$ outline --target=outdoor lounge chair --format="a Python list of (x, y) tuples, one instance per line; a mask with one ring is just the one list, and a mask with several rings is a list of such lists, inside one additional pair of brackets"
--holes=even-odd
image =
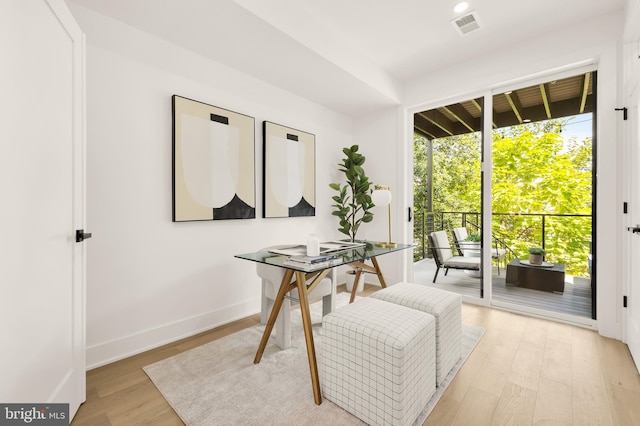
[[(498, 277), (500, 274), (500, 263), (504, 262), (506, 269), (506, 256), (507, 252), (506, 249), (498, 248), (498, 243), (496, 239), (495, 243), (495, 247), (492, 248), (491, 253), (492, 259), (496, 261), (497, 267), (497, 271)], [(461, 243), (466, 239), (468, 235), (467, 228), (463, 227), (459, 228), (455, 228), (451, 231), (453, 236), (455, 245), (458, 251), (461, 256), (463, 255), (463, 251), (461, 247)]]
[(433, 257), (436, 263), (437, 268), (433, 280), (433, 284), (436, 281), (440, 268), (445, 268), (445, 275), (447, 275), (449, 269), (473, 270), (477, 271), (480, 270), (481, 258), (477, 257), (454, 256), (446, 231), (437, 231), (431, 233), (428, 237), (429, 248), (432, 250)]

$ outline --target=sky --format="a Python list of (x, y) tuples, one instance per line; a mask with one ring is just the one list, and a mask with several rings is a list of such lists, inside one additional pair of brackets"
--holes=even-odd
[(578, 140), (582, 140), (587, 137), (592, 137), (592, 113), (588, 113), (571, 117), (567, 117), (568, 123), (563, 127), (562, 136), (567, 140), (572, 136), (576, 136)]

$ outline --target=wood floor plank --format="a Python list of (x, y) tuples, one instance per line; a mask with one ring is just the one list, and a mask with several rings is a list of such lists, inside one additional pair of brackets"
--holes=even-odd
[(607, 360), (606, 367), (603, 374), (609, 384), (614, 384), (635, 392), (640, 392), (640, 374), (629, 374), (629, 371), (635, 370), (635, 366), (631, 357), (628, 347), (617, 340), (601, 337), (598, 341), (601, 357)]
[(457, 413), (451, 425), (454, 426), (465, 426), (472, 425), (477, 426), (490, 425), (494, 414), (495, 409), (498, 403), (498, 397), (474, 387), (471, 387), (467, 393), (459, 408)]
[(533, 424), (573, 425), (573, 412), (572, 408), (573, 400), (571, 386), (543, 378), (540, 378), (537, 394), (536, 403), (533, 420)]
[(463, 401), (473, 382), (478, 374), (483, 368), (487, 354), (482, 352), (476, 352), (474, 351), (462, 367), (448, 388), (445, 390), (444, 395), (459, 402)]
[(454, 399), (443, 396), (435, 407), (430, 415), (423, 424), (423, 426), (439, 426), (452, 424), (455, 417), (459, 409), (460, 403)]
[(472, 383), (472, 386), (489, 393), (500, 397), (507, 380), (507, 374), (506, 372), (487, 367), (481, 369)]
[(577, 425), (584, 425), (605, 426), (614, 425), (613, 420), (607, 398), (607, 393), (605, 388), (600, 386), (594, 386), (588, 383), (577, 381), (572, 382), (573, 412), (573, 423)]
[(511, 382), (506, 382), (501, 395), (492, 420), (492, 425), (532, 425), (536, 399), (537, 395), (535, 391), (518, 385)]
[(572, 344), (549, 338), (546, 343), (541, 372), (542, 377), (562, 383), (570, 386), (573, 380), (571, 355), (572, 351)]
[(515, 357), (512, 361), (511, 368), (508, 377), (509, 381), (518, 385), (537, 391), (540, 379), (543, 360), (544, 358), (544, 349), (539, 346), (525, 342), (521, 342)]

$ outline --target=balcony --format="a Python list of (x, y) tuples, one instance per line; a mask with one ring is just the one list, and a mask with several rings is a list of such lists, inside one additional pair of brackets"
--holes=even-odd
[[(503, 266), (494, 264), (492, 268), (492, 300), (592, 319), (591, 245), (590, 241), (592, 216), (579, 214), (531, 214), (497, 213), (492, 216), (494, 233), (491, 239), (492, 248), (498, 246), (507, 250), (507, 262), (516, 258), (526, 259), (526, 248), (532, 245), (544, 247), (547, 251), (546, 261), (553, 263), (563, 263), (566, 269), (564, 293), (556, 293), (513, 286), (505, 283), (506, 272)], [(446, 276), (441, 271), (434, 285), (432, 282), (436, 267), (427, 245), (426, 236), (432, 231), (445, 230), (450, 236), (452, 228), (462, 226), (471, 229), (479, 229), (480, 212), (438, 212), (421, 215), (416, 215), (414, 226), (414, 280), (418, 283), (434, 286), (468, 296), (481, 297), (481, 280), (470, 276), (463, 271), (451, 269)], [(485, 246), (490, 242), (485, 238), (484, 242)]]

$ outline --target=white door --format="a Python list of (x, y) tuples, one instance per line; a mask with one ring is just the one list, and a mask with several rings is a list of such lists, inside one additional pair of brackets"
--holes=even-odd
[(0, 402), (5, 403), (69, 403), (72, 417), (85, 397), (84, 244), (75, 243), (75, 230), (84, 227), (84, 37), (63, 0), (1, 0), (0, 5), (0, 255), (0, 322), (2, 341), (0, 353)]
[[(626, 130), (630, 144), (631, 162), (629, 169), (631, 173), (630, 198), (630, 216), (629, 228), (633, 231), (640, 223), (640, 110), (640, 74), (631, 80), (630, 89), (628, 119), (625, 123)], [(640, 232), (630, 232), (628, 236), (629, 250), (629, 265), (628, 286), (626, 294), (627, 298), (626, 340), (638, 370), (640, 373), (640, 261)], [(636, 72), (640, 72), (640, 67), (635, 67)]]

